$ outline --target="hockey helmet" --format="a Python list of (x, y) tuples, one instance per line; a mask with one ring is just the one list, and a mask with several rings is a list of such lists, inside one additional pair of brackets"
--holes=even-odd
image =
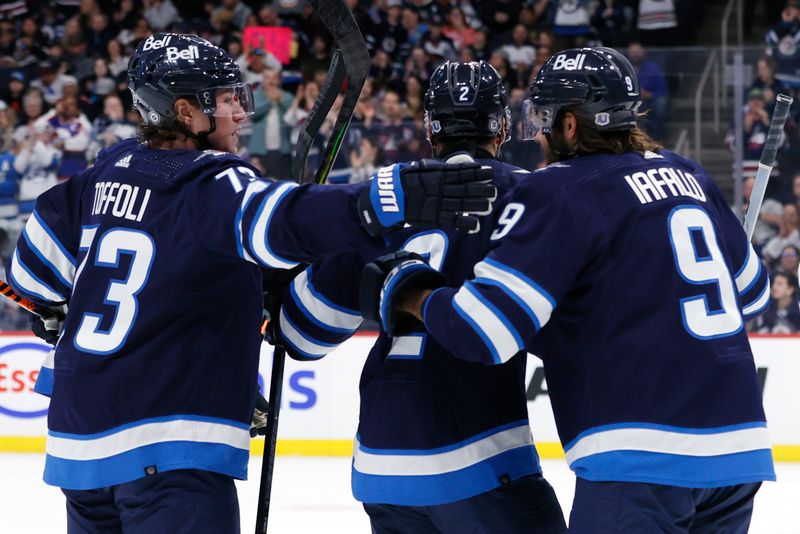
[(636, 127), (638, 110), (641, 103), (639, 82), (634, 68), (625, 56), (610, 47), (570, 49), (554, 55), (545, 63), (529, 89), (529, 93), (523, 105), (523, 139), (533, 139), (538, 132), (549, 134), (560, 109), (564, 106), (573, 106), (590, 117), (599, 131), (611, 131), (628, 130)]
[(221, 89), (232, 89), (232, 98), (242, 109), (241, 113), (248, 115), (254, 112), (253, 96), (249, 85), (243, 83), (240, 69), (236, 61), (223, 49), (196, 35), (169, 33), (155, 33), (139, 43), (129, 62), (128, 69), (129, 87), (133, 96), (133, 104), (148, 125), (164, 125), (175, 119), (173, 104), (178, 97), (195, 97), (203, 113), (211, 117), (232, 114), (230, 110), (223, 112), (217, 104), (217, 91)]
[(507, 102), (506, 90), (499, 73), (487, 62), (482, 60), (478, 62), (456, 62), (446, 61), (435, 70), (430, 79), (429, 87), (424, 98), (425, 124), (429, 137), (445, 138), (450, 137), (493, 137), (505, 130), (504, 142), (510, 139), (511, 115)]

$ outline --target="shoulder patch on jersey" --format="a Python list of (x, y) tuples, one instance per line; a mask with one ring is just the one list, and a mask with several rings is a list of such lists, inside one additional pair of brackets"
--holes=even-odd
[(530, 171), (529, 171), (525, 169), (517, 169), (511, 172), (517, 173), (524, 174), (530, 174)]
[(195, 159), (195, 162), (207, 156), (214, 156), (229, 155), (229, 153), (221, 151), (213, 150), (208, 149), (210, 150), (205, 150), (200, 153)]
[(644, 156), (645, 159), (663, 159), (663, 156), (654, 152), (647, 150), (649, 151), (645, 151)]

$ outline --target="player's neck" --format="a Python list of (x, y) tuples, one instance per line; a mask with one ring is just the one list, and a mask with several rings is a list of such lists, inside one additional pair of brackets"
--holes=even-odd
[(196, 140), (188, 137), (184, 137), (181, 139), (177, 139), (163, 142), (157, 145), (150, 145), (151, 148), (162, 150), (198, 150), (198, 144)]

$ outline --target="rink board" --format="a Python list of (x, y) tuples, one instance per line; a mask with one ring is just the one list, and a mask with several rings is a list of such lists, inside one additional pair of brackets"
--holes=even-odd
[[(278, 447), (278, 454), (321, 455), (350, 455), (358, 417), (358, 384), (361, 367), (374, 340), (373, 335), (357, 335), (327, 357), (314, 363), (287, 360)], [(32, 392), (40, 364), (49, 347), (31, 335), (5, 333), (0, 336), (0, 451), (15, 452), (43, 452), (48, 399)], [(764, 401), (776, 459), (780, 461), (800, 461), (800, 421), (796, 407), (800, 405), (800, 336), (751, 336), (751, 342), (764, 391)], [(529, 355), (527, 375), (529, 409), (534, 436), (540, 455), (546, 458), (564, 457), (559, 444), (540, 361)], [(266, 343), (262, 348), (261, 381), (268, 388), (272, 349)], [(259, 455), (263, 449), (263, 438), (253, 440), (252, 452)], [(492, 394), (482, 390), (475, 395)]]

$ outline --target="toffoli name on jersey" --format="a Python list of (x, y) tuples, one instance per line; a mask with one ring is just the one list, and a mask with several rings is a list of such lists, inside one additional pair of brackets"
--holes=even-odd
[(95, 186), (94, 202), (91, 215), (104, 215), (109, 213), (113, 216), (139, 222), (142, 220), (151, 195), (151, 189), (117, 182), (97, 182)]
[(706, 196), (694, 176), (681, 170), (670, 167), (662, 167), (638, 172), (625, 176), (626, 181), (642, 205), (670, 197), (690, 197), (702, 202), (706, 202)]

